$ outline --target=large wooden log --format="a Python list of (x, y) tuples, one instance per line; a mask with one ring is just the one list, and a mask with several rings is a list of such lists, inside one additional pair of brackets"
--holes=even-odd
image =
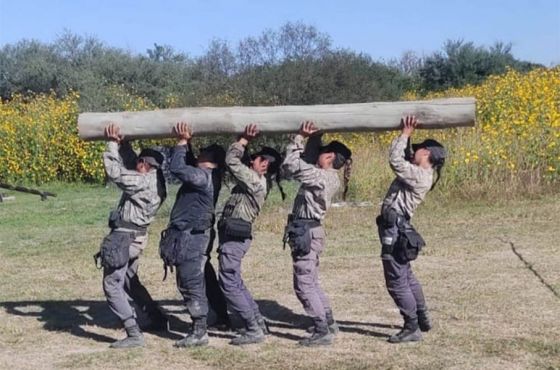
[(225, 107), (209, 107), (169, 109), (150, 111), (99, 113), (84, 113), (79, 115), (78, 121), (79, 137), (88, 140), (98, 140), (104, 138), (104, 128), (108, 123), (113, 122), (119, 125), (123, 134), (130, 138), (161, 138), (173, 136), (172, 129), (177, 122), (185, 121), (192, 125), (194, 134), (205, 134), (241, 133), (247, 124), (256, 122), (263, 133), (283, 133), (297, 131), (302, 120), (313, 120), (324, 132), (348, 132), (393, 130), (400, 128), (400, 120), (403, 115), (411, 114), (418, 117), (420, 128), (445, 128), (467, 126), (475, 126), (475, 99), (470, 97), (419, 101), (379, 102), (352, 104), (298, 106)]

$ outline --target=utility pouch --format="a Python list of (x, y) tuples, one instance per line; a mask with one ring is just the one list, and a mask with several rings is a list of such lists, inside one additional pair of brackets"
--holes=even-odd
[(425, 246), (425, 242), (421, 236), (411, 225), (406, 225), (408, 226), (399, 229), (397, 241), (395, 247), (395, 253), (397, 258), (403, 262), (408, 262), (416, 259), (421, 249)]
[(114, 210), (110, 212), (108, 220), (108, 227), (112, 229), (115, 229), (119, 227), (119, 223), (120, 217), (118, 210)]
[(296, 219), (291, 222), (288, 226), (287, 232), (288, 236), (288, 243), (290, 246), (293, 257), (300, 257), (309, 254), (311, 250), (312, 236), (310, 232), (312, 228), (320, 226), (320, 222), (313, 220), (301, 220)]
[(111, 231), (111, 233), (104, 238), (101, 244), (100, 252), (95, 256), (96, 260), (100, 259), (102, 267), (109, 268), (119, 268), (128, 263), (129, 259), (130, 247), (135, 238), (134, 233), (117, 231)]
[(376, 218), (376, 223), (378, 228), (378, 232), (382, 247), (382, 254), (392, 254), (396, 242), (398, 238), (398, 230), (397, 228), (399, 223), (398, 221), (399, 217), (395, 210), (391, 209), (387, 209)]
[(239, 240), (252, 239), (252, 225), (251, 223), (239, 218), (227, 218), (223, 220), (223, 221), (221, 226), (227, 239), (232, 240)]
[(185, 261), (187, 256), (187, 249), (186, 247), (190, 233), (173, 227), (169, 227), (161, 232), (161, 237), (159, 245), (159, 253), (164, 263), (164, 267), (169, 266), (175, 266), (179, 265)]

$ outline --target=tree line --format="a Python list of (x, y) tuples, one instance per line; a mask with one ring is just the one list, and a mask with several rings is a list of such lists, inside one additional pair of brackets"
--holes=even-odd
[(78, 91), (80, 95), (80, 110), (85, 111), (103, 111), (123, 109), (117, 97), (119, 92), (143, 97), (156, 107), (220, 105), (286, 105), (348, 103), (391, 100), (397, 100), (408, 90), (427, 92), (480, 83), (489, 75), (504, 73), (509, 68), (525, 72), (540, 65), (518, 60), (512, 55), (511, 44), (497, 43), (489, 47), (479, 46), (460, 40), (446, 42), (441, 50), (424, 57), (412, 52), (405, 52), (400, 58), (385, 62), (373, 60), (369, 55), (333, 46), (330, 36), (309, 25), (289, 22), (276, 30), (266, 30), (257, 36), (245, 38), (235, 45), (223, 40), (212, 40), (203, 56), (191, 57), (165, 44), (156, 44), (144, 53), (140, 54), (109, 46), (95, 37), (83, 37), (67, 31), (50, 44), (28, 39), (0, 48), (0, 98), (7, 100), (14, 94), (26, 94), (52, 92), (64, 97), (69, 91)]

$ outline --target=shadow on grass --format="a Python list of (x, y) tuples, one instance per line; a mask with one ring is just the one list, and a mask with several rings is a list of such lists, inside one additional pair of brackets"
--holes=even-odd
[[(309, 327), (313, 325), (311, 318), (305, 315), (298, 314), (289, 308), (278, 304), (278, 302), (269, 300), (258, 300), (257, 302), (263, 315), (267, 318), (270, 327), (274, 328), (299, 329), (304, 331)], [(387, 338), (389, 334), (362, 328), (363, 327), (370, 327), (386, 329), (396, 329), (401, 327), (387, 324), (359, 322), (353, 321), (337, 320), (338, 325), (341, 332), (351, 333), (382, 338)], [(306, 334), (302, 337), (287, 333), (271, 330), (271, 334), (280, 337), (293, 340), (298, 340), (308, 335)]]
[[(93, 326), (110, 329), (116, 329), (121, 327), (118, 319), (110, 310), (106, 301), (102, 300), (52, 300), (48, 301), (26, 301), (0, 302), (0, 307), (4, 308), (8, 314), (17, 316), (35, 318), (39, 321), (44, 322), (43, 329), (50, 331), (66, 332), (78, 337), (86, 338), (105, 343), (109, 343), (118, 339), (86, 330), (89, 326)], [(290, 340), (299, 340), (307, 336), (305, 329), (312, 325), (312, 320), (307, 316), (299, 314), (275, 301), (269, 300), (259, 300), (258, 304), (262, 313), (267, 319), (271, 328), (271, 335)], [(187, 332), (189, 324), (175, 316), (186, 312), (182, 301), (176, 300), (164, 300), (158, 302), (166, 311), (171, 331), (150, 332), (160, 337), (175, 340), (183, 337), (176, 332)], [(388, 334), (362, 328), (367, 327), (394, 329), (398, 327), (392, 325), (339, 320), (338, 324), (341, 332), (353, 333), (362, 335), (386, 338)], [(210, 336), (226, 338), (233, 338), (230, 334), (212, 331)], [(302, 336), (275, 329), (298, 329), (304, 331)], [(138, 322), (142, 325), (145, 319), (141, 313)]]
[[(49, 301), (26, 301), (0, 302), (0, 307), (4, 308), (8, 314), (18, 316), (35, 318), (39, 321), (44, 322), (43, 329), (50, 331), (66, 332), (76, 336), (91, 339), (96, 341), (109, 343), (119, 339), (92, 332), (87, 330), (87, 326), (95, 326), (110, 329), (118, 329), (122, 326), (117, 318), (110, 310), (106, 301), (102, 300), (51, 300)], [(187, 324), (173, 315), (185, 309), (181, 301), (167, 301), (157, 302), (163, 306), (166, 305), (179, 306), (179, 310), (173, 309), (172, 314), (168, 314), (169, 327), (174, 330), (180, 329), (186, 331)], [(150, 332), (150, 333), (163, 338), (174, 339), (179, 339), (183, 337), (176, 333), (168, 331)], [(138, 321), (141, 326), (145, 323), (145, 314), (140, 313)]]

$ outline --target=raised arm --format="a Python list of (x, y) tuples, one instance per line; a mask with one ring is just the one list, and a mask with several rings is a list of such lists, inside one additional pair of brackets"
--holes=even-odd
[[(299, 133), (293, 137), (286, 150), (286, 157), (282, 165), (283, 170), (291, 178), (309, 186), (317, 185), (317, 180), (320, 176), (321, 172), (314, 164), (307, 163), (302, 157), (302, 153), (304, 153), (304, 144), (303, 144), (305, 137), (310, 137), (307, 145), (317, 145), (316, 138), (319, 135), (310, 136), (316, 134), (318, 130), (312, 122), (303, 122)], [(318, 155), (318, 149), (314, 148), (308, 152), (317, 151)]]
[(170, 172), (180, 180), (193, 186), (202, 188), (208, 185), (209, 178), (202, 169), (192, 166), (186, 163), (188, 152), (187, 145), (177, 145), (174, 149), (170, 165)]
[(209, 178), (205, 172), (197, 167), (195, 167), (196, 161), (192, 153), (191, 140), (193, 135), (191, 127), (185, 122), (178, 122), (174, 128), (174, 132), (178, 138), (178, 143), (174, 149), (170, 165), (170, 172), (180, 180), (195, 187), (203, 188), (208, 185)]
[(412, 116), (407, 116), (403, 121), (403, 128), (401, 134), (393, 140), (390, 149), (390, 153), (389, 162), (392, 170), (399, 179), (411, 187), (415, 187), (420, 182), (423, 175), (423, 170), (418, 166), (406, 160), (405, 155), (405, 148), (406, 150), (408, 140), (414, 131), (417, 123), (416, 118)]
[(123, 161), (124, 166), (128, 169), (131, 170), (135, 169), (136, 164), (138, 157), (136, 153), (133, 149), (130, 142), (131, 141), (123, 140), (120, 143), (119, 153)]
[(256, 190), (256, 187), (259, 186), (259, 175), (254, 171), (241, 162), (249, 141), (256, 137), (259, 132), (256, 125), (247, 125), (244, 133), (237, 141), (230, 145), (226, 154), (225, 162), (227, 167), (233, 176), (241, 186), (245, 187), (250, 190)]
[(106, 150), (103, 154), (103, 160), (106, 173), (108, 178), (127, 194), (132, 195), (149, 187), (149, 177), (134, 170), (130, 170), (125, 167), (122, 159), (119, 153), (119, 144), (115, 141), (108, 141)]

